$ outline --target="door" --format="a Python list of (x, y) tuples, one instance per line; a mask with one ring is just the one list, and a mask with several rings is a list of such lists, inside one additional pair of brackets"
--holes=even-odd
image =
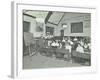
[(61, 30), (60, 33), (61, 33), (61, 37), (65, 36), (64, 35), (64, 30)]

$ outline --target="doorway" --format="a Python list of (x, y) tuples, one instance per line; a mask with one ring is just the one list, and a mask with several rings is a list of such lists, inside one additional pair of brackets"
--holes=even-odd
[(64, 30), (60, 30), (60, 33), (61, 37), (64, 37)]

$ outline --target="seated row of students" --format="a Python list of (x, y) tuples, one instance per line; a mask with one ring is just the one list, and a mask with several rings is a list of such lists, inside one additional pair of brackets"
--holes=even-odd
[[(69, 40), (61, 40), (63, 41), (57, 40), (53, 40), (51, 43), (51, 47), (54, 48), (64, 48), (68, 50), (69, 50), (70, 53), (71, 51), (73, 42)], [(50, 42), (49, 43), (50, 45)]]
[[(54, 40), (48, 40), (47, 45), (48, 43), (47, 47), (58, 48), (64, 48), (69, 50), (70, 53), (72, 49), (73, 50), (76, 50), (77, 52), (84, 53), (84, 50), (86, 50), (90, 51), (91, 49), (91, 47), (90, 42), (86, 42), (88, 41), (81, 39), (82, 40), (77, 40), (79, 39), (75, 37), (72, 41), (68, 36), (68, 38), (64, 38), (64, 36), (62, 40), (58, 40), (52, 39)], [(44, 45), (39, 44), (42, 46)]]
[(68, 49), (71, 53), (71, 50), (74, 48), (72, 47), (76, 48), (74, 50), (78, 51), (76, 52), (85, 53), (83, 52), (87, 50), (88, 51), (92, 50), (91, 49), (91, 45), (88, 41), (88, 43), (83, 41), (84, 40), (80, 40), (80, 42), (76, 37), (73, 41), (70, 39), (66, 39), (68, 40), (63, 39), (62, 41), (58, 40), (54, 40), (50, 42), (49, 41), (49, 46), (51, 43), (51, 47), (58, 48), (63, 48)]

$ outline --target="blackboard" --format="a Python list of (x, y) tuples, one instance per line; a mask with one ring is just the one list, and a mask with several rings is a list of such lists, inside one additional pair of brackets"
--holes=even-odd
[(71, 33), (83, 33), (83, 22), (77, 22), (75, 23), (71, 23)]
[(29, 32), (30, 28), (30, 22), (24, 21), (23, 22), (23, 32)]

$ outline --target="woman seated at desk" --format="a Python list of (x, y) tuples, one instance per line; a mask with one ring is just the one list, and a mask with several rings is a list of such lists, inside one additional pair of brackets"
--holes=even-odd
[(59, 47), (59, 45), (58, 41), (56, 41), (54, 40), (51, 44), (52, 49), (53, 48), (55, 48)]
[(81, 46), (84, 46), (84, 44), (83, 40), (81, 40), (77, 43), (81, 44)]
[(82, 44), (78, 44), (77, 48), (76, 49), (77, 52), (84, 53), (84, 48), (80, 45)]

